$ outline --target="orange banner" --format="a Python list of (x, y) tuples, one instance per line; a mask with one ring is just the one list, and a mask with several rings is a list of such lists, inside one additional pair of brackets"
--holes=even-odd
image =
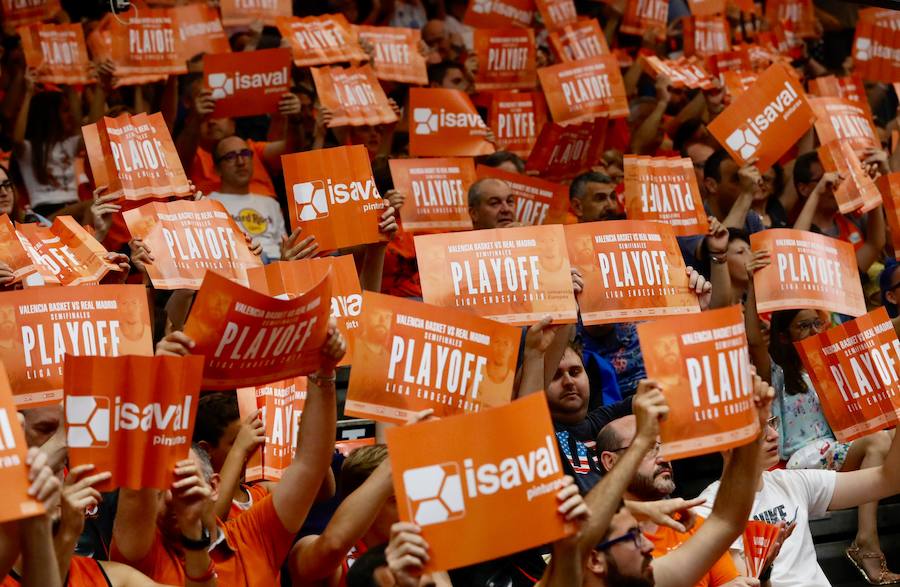
[(403, 228), (406, 232), (472, 230), (472, 221), (469, 215), (467, 194), (470, 186), (476, 180), (474, 164), (471, 158), (430, 158), (428, 159), (390, 159), (389, 164), (394, 187), (405, 194), (406, 199), (399, 211)]
[(542, 93), (537, 92), (496, 91), (492, 93), (490, 112), (489, 116), (491, 129), (494, 133), (498, 146), (503, 150), (512, 152), (526, 159), (529, 155), (540, 131), (543, 127), (547, 119), (545, 102)]
[(537, 8), (541, 16), (544, 26), (549, 30), (556, 30), (576, 23), (578, 16), (575, 5), (574, 0), (535, 0)]
[(690, 287), (685, 265), (673, 230), (669, 225), (646, 221), (625, 220), (574, 224), (564, 227), (571, 265), (579, 269), (584, 281), (584, 288), (578, 299), (583, 322), (587, 325), (643, 320), (653, 317), (700, 312), (699, 300)]
[(475, 75), (475, 86), (477, 91), (509, 89), (532, 89), (537, 85), (536, 62), (536, 51), (533, 30), (516, 27), (500, 29), (474, 29), (474, 51), (479, 65)]
[(351, 365), (356, 331), (359, 327), (359, 319), (362, 307), (362, 290), (352, 254), (286, 262), (281, 261), (248, 270), (249, 288), (280, 299), (292, 299), (302, 295), (314, 287), (331, 271), (331, 299), (330, 312), (347, 343), (347, 351), (339, 365)]
[(531, 27), (535, 14), (535, 0), (469, 0), (468, 8), (464, 16), (464, 24), (476, 29), (515, 26), (526, 28)]
[(359, 44), (357, 38), (343, 14), (337, 13), (302, 18), (296, 17), (278, 17), (277, 26), (283, 38), (288, 40), (293, 51), (295, 65), (302, 67), (348, 62), (368, 61), (369, 57)]
[(897, 369), (900, 362), (900, 342), (885, 309), (880, 307), (870, 313), (798, 342), (794, 343), (810, 378), (826, 418), (839, 442), (849, 442), (880, 430), (894, 428), (900, 421), (900, 376)]
[(460, 90), (427, 88), (411, 88), (409, 104), (410, 117), (409, 122), (410, 131), (409, 152), (411, 156), (476, 156), (490, 154), (496, 150), (485, 138), (488, 128), (467, 95)]
[(852, 102), (866, 111), (868, 119), (872, 117), (868, 103), (868, 99), (865, 90), (864, 84), (859, 74), (853, 74), (845, 77), (838, 78), (832, 75), (815, 78), (809, 80), (809, 86), (810, 94), (821, 97), (830, 97), (843, 98)]
[(882, 196), (885, 216), (889, 226), (888, 234), (890, 235), (895, 258), (900, 260), (900, 172), (896, 172), (880, 176), (876, 183)]
[(259, 20), (268, 25), (275, 25), (280, 17), (292, 17), (292, 0), (219, 0), (219, 5), (222, 17), (222, 23), (226, 26), (243, 26), (250, 25)]
[(821, 164), (826, 172), (839, 172), (843, 177), (842, 181), (834, 192), (834, 196), (839, 206), (839, 210), (844, 214), (849, 214), (858, 210), (864, 213), (877, 207), (882, 203), (881, 195), (874, 182), (867, 173), (849, 141), (843, 140), (836, 140), (822, 146), (817, 150)]
[(690, 158), (666, 157), (653, 157), (624, 155), (624, 196), (626, 217), (630, 220), (647, 220), (667, 224), (672, 227), (675, 236), (706, 235), (709, 229), (708, 219), (702, 201), (693, 164)]
[(661, 41), (666, 38), (668, 11), (668, 0), (641, 0), (626, 2), (625, 11), (619, 28), (619, 32), (635, 35), (642, 35), (646, 32), (653, 31), (657, 39)]
[(761, 74), (754, 86), (737, 98), (709, 124), (709, 132), (719, 141), (737, 163), (742, 166), (752, 159), (756, 160), (755, 166), (764, 174), (812, 125), (815, 115), (806, 100), (802, 87), (790, 70), (782, 64), (774, 64)]
[(670, 78), (670, 88), (709, 89), (715, 87), (715, 82), (712, 76), (697, 62), (697, 58), (687, 59), (683, 57), (675, 60), (663, 60), (653, 55), (647, 56), (641, 56), (641, 66), (644, 72), (654, 79), (663, 74)]
[(765, 18), (770, 23), (789, 22), (799, 37), (810, 38), (818, 38), (821, 34), (817, 29), (817, 18), (812, 0), (769, 0), (766, 4)]
[(881, 149), (881, 142), (869, 111), (859, 104), (848, 99), (833, 97), (811, 97), (808, 101), (816, 117), (815, 127), (820, 143), (824, 145), (833, 141), (847, 142), (858, 154), (868, 148)]
[(516, 200), (515, 209), (515, 222), (525, 225), (564, 224), (568, 222), (569, 208), (569, 194), (568, 189), (565, 185), (549, 182), (536, 177), (509, 172), (504, 170), (483, 165), (478, 165), (476, 169), (477, 178), (481, 179), (489, 177), (500, 179), (509, 185)]
[(727, 70), (720, 73), (726, 92), (730, 95), (732, 99), (737, 98), (753, 86), (758, 78), (758, 73), (744, 70)]
[(754, 403), (750, 361), (741, 305), (737, 305), (686, 317), (671, 317), (638, 324), (637, 330), (648, 378), (660, 383), (671, 410), (660, 426), (661, 447), (658, 456), (671, 460), (722, 451), (748, 443), (757, 437), (760, 427)]
[(570, 179), (590, 169), (600, 158), (603, 151), (608, 120), (604, 117), (599, 117), (593, 120), (576, 125), (564, 126), (550, 122), (545, 123), (526, 163), (526, 171), (536, 172), (543, 178), (553, 181)]
[(548, 40), (550, 46), (559, 61), (564, 62), (571, 62), (610, 54), (610, 52), (606, 38), (596, 19), (584, 19), (549, 33)]
[(815, 309), (855, 316), (860, 316), (866, 313), (865, 301), (860, 281), (854, 247), (849, 243), (810, 232), (788, 229), (770, 229), (751, 235), (751, 247), (753, 251), (768, 250), (772, 257), (772, 263), (755, 274), (754, 279), (758, 312), (767, 312), (790, 309)]
[(707, 56), (729, 51), (731, 47), (731, 32), (727, 19), (722, 15), (713, 16), (695, 16), (683, 18), (684, 30), (684, 56), (694, 55)]
[(363, 144), (301, 152), (282, 156), (291, 228), (302, 227), (305, 236), (315, 236), (321, 251), (325, 251), (387, 240), (378, 227), (386, 202), (379, 192), (373, 177), (367, 149)]
[(556, 494), (563, 474), (556, 439), (543, 393), (536, 393), (508, 405), (479, 413), (387, 429), (387, 438), (399, 519), (419, 525), (429, 548), (425, 571), (445, 570), (481, 562), (556, 541), (574, 530), (557, 512)]
[(107, 20), (109, 31), (108, 37), (110, 57), (115, 63), (118, 85), (137, 85), (164, 78), (170, 75), (179, 75), (187, 73), (187, 68), (176, 39), (178, 34), (173, 11), (169, 9), (152, 9), (146, 8), (139, 10), (133, 8), (119, 17)]
[(33, 261), (46, 271), (40, 272), (52, 276), (50, 281), (64, 285), (96, 284), (110, 271), (120, 271), (118, 266), (106, 260), (107, 250), (92, 236), (70, 216), (57, 216), (49, 228), (33, 223), (18, 224), (17, 229), (20, 235), (29, 242), (36, 256)]
[(373, 292), (364, 292), (363, 299), (365, 311), (356, 344), (345, 409), (346, 415), (402, 424), (420, 410), (433, 409), (437, 418), (476, 412), (508, 403), (512, 395), (521, 334), (517, 328), (475, 316), (469, 311), (444, 308)]
[(81, 127), (95, 185), (108, 185), (107, 195), (119, 194), (127, 200), (140, 200), (152, 197), (186, 196), (191, 194), (190, 184), (186, 176), (170, 133), (160, 112), (151, 115), (141, 114), (132, 116), (126, 113), (114, 119), (105, 117), (96, 123)]
[(117, 488), (168, 490), (174, 480), (174, 468), (178, 461), (188, 458), (192, 438), (203, 369), (203, 358), (198, 356), (176, 357), (127, 356), (117, 357), (74, 356), (67, 353), (65, 360), (64, 403), (67, 449), (70, 468), (90, 463), (95, 465), (94, 472), (111, 472), (112, 478), (95, 486), (99, 491), (111, 491)]
[(2, 0), (2, 15), (3, 23), (13, 28), (19, 27), (50, 20), (52, 19), (63, 10), (59, 0)]
[(353, 30), (357, 35), (360, 42), (365, 41), (371, 44), (374, 49), (374, 56), (372, 60), (372, 66), (378, 79), (416, 85), (428, 85), (428, 81), (425, 57), (420, 53), (419, 46), (421, 39), (420, 30), (397, 27), (353, 26)]
[(538, 73), (553, 120), (557, 123), (574, 123), (593, 119), (599, 116), (618, 117), (628, 115), (629, 111), (625, 88), (616, 57), (612, 55), (607, 55), (583, 60), (555, 65), (538, 69)]
[(217, 10), (211, 5), (194, 3), (174, 7), (172, 11), (178, 35), (178, 40), (176, 44), (180, 52), (182, 61), (187, 61), (200, 54), (213, 54), (230, 52), (231, 48)]
[(25, 462), (28, 449), (24, 433), (17, 414), (13, 396), (7, 377), (6, 368), (0, 362), (0, 482), (5, 490), (3, 504), (0, 508), (0, 523), (29, 517), (45, 513), (43, 503), (26, 494), (31, 483), (28, 478), (28, 467)]
[(18, 29), (27, 66), (37, 71), (36, 81), (43, 83), (76, 85), (96, 82), (90, 75), (90, 64), (83, 30), (80, 24), (57, 25), (45, 24), (34, 24)]
[(420, 276), (424, 301), (438, 306), (467, 309), (478, 315), (514, 325), (523, 325), (536, 322), (549, 314), (557, 324), (575, 322), (577, 313), (563, 227), (558, 225), (524, 227), (480, 230), (447, 234), (421, 235), (414, 237), (417, 257), (420, 267), (429, 267)]
[(57, 404), (62, 399), (63, 381), (63, 359), (65, 354), (109, 356), (132, 355), (151, 355), (153, 351), (151, 326), (145, 287), (137, 285), (104, 285), (73, 287), (43, 287), (0, 293), (0, 356), (9, 376), (9, 380), (19, 407), (32, 407)]
[(691, 14), (695, 16), (707, 16), (726, 13), (726, 0), (688, 0), (688, 2)]
[(8, 215), (4, 214), (0, 216), (0, 260), (8, 266), (13, 273), (13, 283), (17, 283), (38, 270), (28, 251), (24, 247), (20, 236), (17, 232)]
[(226, 389), (263, 384), (277, 380), (311, 373), (317, 369), (321, 358), (321, 349), (326, 339), (331, 283), (330, 272), (317, 284), (302, 295), (289, 300), (277, 299), (241, 286), (213, 272), (207, 272), (196, 296), (184, 329), (185, 334), (195, 341), (192, 353), (205, 356), (203, 389)]
[(396, 123), (399, 119), (389, 103), (387, 97), (372, 68), (368, 64), (357, 67), (332, 67), (310, 68), (319, 99), (322, 105), (330, 110), (333, 117), (328, 127), (353, 126), (373, 126)]
[(204, 199), (199, 201), (189, 200), (167, 202), (153, 202), (124, 212), (123, 216), (132, 238), (143, 240), (154, 256), (154, 261), (145, 266), (154, 288), (162, 290), (185, 289), (198, 290), (205, 274), (209, 269), (246, 286), (248, 269), (262, 265), (261, 260), (250, 252), (243, 234), (223, 205), (217, 201)]
[(307, 377), (295, 377), (261, 386), (236, 389), (241, 420), (244, 420), (257, 410), (261, 410), (261, 418), (264, 423), (266, 433), (265, 444), (256, 451), (246, 464), (244, 481), (249, 482), (264, 480), (279, 481), (284, 471), (292, 463), (296, 450), (300, 420), (307, 393)]
[(204, 84), (212, 93), (212, 98), (217, 102), (212, 116), (221, 118), (273, 114), (278, 111), (278, 104), (285, 93), (289, 92), (292, 84), (291, 75), (291, 51), (287, 48), (273, 49), (204, 55)]

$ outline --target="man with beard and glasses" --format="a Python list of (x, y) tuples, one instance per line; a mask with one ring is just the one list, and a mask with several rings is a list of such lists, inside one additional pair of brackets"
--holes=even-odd
[(595, 172), (587, 172), (576, 177), (570, 185), (569, 190), (571, 209), (580, 222), (588, 222), (624, 219), (624, 212), (619, 204), (615, 189), (615, 185), (610, 177), (604, 174)]
[[(625, 494), (626, 503), (635, 510), (640, 510), (641, 503), (652, 502), (668, 499), (675, 490), (674, 476), (670, 463), (659, 456), (660, 443), (657, 439), (654, 447), (648, 451), (631, 480)], [(636, 435), (637, 427), (635, 417), (630, 415), (610, 422), (599, 433), (597, 439), (597, 450), (602, 468), (607, 472), (613, 469), (622, 454), (631, 444)], [(651, 522), (646, 522), (643, 529), (653, 555), (658, 558), (675, 549), (696, 533), (702, 525), (702, 520), (698, 518), (686, 532), (680, 532), (666, 526), (659, 526)], [(697, 584), (698, 587), (713, 587), (727, 585), (735, 587), (740, 586), (756, 585), (756, 581), (741, 577), (731, 558), (726, 552), (709, 570)]]
[(510, 187), (505, 181), (494, 178), (484, 178), (473, 183), (470, 187), (468, 193), (468, 208), (474, 230), (511, 227), (519, 225), (515, 221), (515, 198)]

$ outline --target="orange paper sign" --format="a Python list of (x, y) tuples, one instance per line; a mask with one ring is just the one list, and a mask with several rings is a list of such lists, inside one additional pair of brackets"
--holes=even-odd
[(3, 327), (0, 351), (18, 405), (26, 407), (56, 404), (62, 399), (63, 381), (63, 361), (65, 354), (108, 356), (132, 355), (151, 355), (153, 351), (151, 327), (145, 288), (137, 285), (104, 285), (72, 287), (43, 287), (0, 293), (0, 310)]
[(789, 229), (770, 229), (751, 235), (751, 247), (753, 251), (766, 250), (772, 254), (772, 264), (758, 271), (754, 277), (758, 312), (767, 312), (790, 309), (816, 309), (859, 317), (867, 312), (859, 276), (854, 247), (849, 243), (809, 232)]
[(432, 159), (390, 159), (389, 164), (395, 188), (405, 194), (406, 198), (400, 212), (403, 229), (409, 232), (467, 230), (472, 230), (472, 220), (468, 213), (467, 194), (470, 186), (475, 180), (475, 172), (473, 160), (466, 158), (434, 158)]
[(516, 325), (533, 324), (549, 314), (556, 323), (570, 323), (576, 320), (576, 309), (563, 228), (557, 225), (480, 230), (448, 234), (420, 235), (415, 237), (416, 255), (421, 266), (430, 268), (420, 273), (423, 298), (428, 303), (445, 307), (466, 308), (481, 316)]
[(0, 261), (6, 264), (13, 273), (13, 283), (17, 283), (38, 270), (29, 253), (25, 248), (20, 237), (8, 216), (4, 213), (0, 218)]
[(512, 393), (520, 336), (519, 329), (475, 316), (466, 311), (441, 308), (401, 298), (365, 291), (362, 323), (356, 343), (345, 411), (348, 415), (402, 424), (419, 411), (433, 408), (437, 417), (476, 412), (509, 402)]
[(307, 377), (295, 377), (289, 379), (254, 387), (236, 389), (241, 419), (245, 419), (256, 410), (261, 410), (261, 418), (264, 423), (266, 433), (265, 444), (257, 450), (247, 463), (245, 471), (245, 482), (263, 480), (280, 481), (284, 471), (293, 461), (296, 449), (300, 418), (307, 394)]
[(373, 126), (396, 123), (398, 119), (372, 69), (369, 65), (348, 68), (334, 67), (310, 68), (319, 99), (322, 105), (330, 110), (333, 116), (329, 127), (352, 126)]
[(94, 82), (89, 73), (90, 64), (83, 30), (80, 24), (59, 25), (41, 24), (32, 25), (18, 29), (27, 66), (37, 71), (36, 81), (55, 84), (86, 84)]
[(376, 77), (381, 80), (398, 82), (415, 85), (428, 85), (425, 57), (420, 53), (419, 46), (421, 39), (420, 30), (396, 27), (354, 26), (353, 30), (358, 36), (360, 42), (365, 41), (371, 44), (374, 49), (374, 55), (372, 62)]
[(779, 526), (756, 520), (751, 520), (746, 523), (742, 538), (743, 542), (743, 551), (749, 575), (754, 578), (758, 578), (765, 569), (766, 562), (775, 546), (777, 537), (781, 530)]
[(538, 73), (553, 120), (558, 123), (571, 123), (590, 120), (599, 116), (617, 117), (629, 115), (628, 104), (623, 79), (615, 56), (608, 55), (583, 60), (555, 65), (539, 69)]
[(514, 153), (524, 158), (528, 157), (540, 131), (543, 127), (547, 119), (545, 102), (542, 93), (535, 92), (496, 91), (492, 93), (490, 113), (490, 126), (500, 147), (504, 150)]
[(27, 446), (25, 436), (17, 414), (5, 367), (0, 362), (0, 481), (4, 489), (4, 498), (2, 508), (0, 508), (0, 523), (42, 514), (46, 511), (42, 503), (26, 494), (31, 483), (28, 478), (28, 471), (26, 463)]
[(213, 117), (234, 117), (276, 113), (279, 101), (291, 88), (291, 51), (286, 48), (274, 49), (205, 55), (204, 60), (204, 84), (212, 91), (212, 97), (216, 102)]
[(815, 128), (821, 144), (826, 144), (835, 141), (847, 142), (858, 154), (867, 148), (880, 149), (881, 142), (869, 111), (861, 105), (848, 99), (833, 97), (814, 97), (809, 99), (809, 103), (816, 117)]
[(175, 7), (171, 10), (175, 20), (178, 37), (177, 45), (183, 61), (187, 61), (202, 53), (208, 54), (226, 53), (232, 51), (217, 11), (214, 7), (204, 4), (193, 3)]
[(712, 76), (693, 58), (689, 59), (681, 58), (674, 60), (662, 60), (655, 56), (641, 56), (641, 65), (643, 70), (654, 79), (663, 74), (670, 78), (670, 88), (710, 89), (716, 86)]
[(341, 13), (301, 18), (297, 17), (281, 17), (277, 19), (277, 25), (283, 37), (289, 41), (293, 51), (294, 63), (299, 67), (357, 61), (367, 61), (369, 57), (359, 44), (357, 39), (345, 17)]
[(290, 17), (292, 13), (292, 0), (220, 0), (219, 5), (222, 17), (222, 21), (225, 26), (244, 26), (253, 24), (257, 19), (265, 24), (275, 25), (279, 17)]
[(557, 512), (556, 494), (562, 474), (559, 451), (543, 393), (536, 393), (505, 406), (470, 415), (454, 417), (411, 426), (390, 428), (387, 433), (399, 519), (417, 524), (429, 546), (426, 571), (449, 569), (489, 560), (557, 540), (572, 531)]
[(187, 67), (176, 41), (178, 33), (174, 13), (171, 9), (156, 9), (144, 8), (140, 10), (133, 8), (119, 19), (108, 20), (110, 57), (116, 63), (116, 75), (120, 78), (119, 85), (136, 85), (163, 78), (169, 75), (178, 75), (187, 73)]
[(688, 317), (671, 317), (638, 324), (637, 329), (648, 378), (656, 380), (662, 386), (671, 410), (666, 420), (662, 422), (660, 432), (662, 443), (659, 456), (671, 460), (721, 451), (748, 443), (759, 435), (760, 427), (753, 400), (753, 389), (748, 348), (741, 305), (737, 305)]
[(203, 358), (198, 356), (177, 357), (167, 356), (152, 357), (124, 356), (116, 358), (66, 355), (64, 384), (65, 390), (64, 413), (69, 467), (93, 463), (96, 472), (109, 471), (112, 475), (109, 480), (96, 485), (99, 491), (110, 491), (119, 487), (134, 489), (152, 488), (166, 490), (173, 483), (175, 463), (188, 457), (191, 443), (203, 368)]
[(625, 10), (619, 30), (623, 33), (642, 36), (645, 32), (654, 31), (658, 40), (664, 40), (666, 36), (666, 31), (668, 12), (668, 0), (638, 0), (626, 2)]
[(706, 213), (703, 206), (692, 161), (688, 158), (649, 157), (626, 155), (624, 159), (625, 207), (626, 217), (630, 220), (649, 220), (670, 225), (674, 231), (675, 236), (706, 235), (709, 227)]
[(469, 5), (464, 17), (464, 24), (476, 29), (515, 26), (527, 28), (531, 26), (535, 13), (535, 5), (534, 0), (469, 0)]
[(605, 36), (596, 19), (586, 19), (566, 26), (558, 30), (550, 32), (548, 36), (548, 41), (559, 61), (566, 62), (576, 61), (611, 54)]
[(590, 169), (599, 159), (604, 146), (607, 124), (607, 118), (602, 117), (576, 125), (564, 126), (550, 122), (545, 124), (526, 162), (526, 171), (536, 171), (543, 178), (553, 181), (570, 179), (581, 173)]
[(545, 26), (548, 30), (555, 30), (575, 23), (578, 18), (574, 0), (536, 0), (536, 5), (539, 11)]
[(59, 0), (2, 0), (2, 15), (4, 24), (13, 27), (23, 26), (50, 20), (63, 10)]
[(837, 140), (821, 146), (818, 150), (819, 158), (825, 172), (839, 172), (843, 178), (834, 193), (840, 211), (844, 214), (849, 214), (859, 209), (862, 212), (866, 212), (880, 205), (882, 201), (881, 195), (875, 184), (866, 171), (854, 150), (851, 141)]
[(895, 172), (879, 177), (876, 184), (881, 193), (884, 206), (885, 216), (889, 225), (889, 233), (891, 237), (895, 258), (900, 258), (900, 172)]
[(671, 226), (654, 222), (627, 220), (572, 224), (565, 227), (569, 255), (572, 265), (580, 270), (584, 280), (584, 288), (579, 298), (582, 319), (585, 325), (642, 320), (656, 316), (692, 313), (700, 312), (698, 299), (689, 286), (686, 268)]
[(17, 225), (18, 233), (32, 246), (27, 251), (34, 255), (33, 260), (42, 274), (48, 276), (50, 282), (65, 285), (97, 284), (110, 270), (120, 271), (117, 266), (106, 260), (107, 250), (70, 216), (57, 216), (49, 228), (32, 223)]
[(566, 186), (546, 181), (539, 178), (510, 172), (497, 168), (480, 165), (475, 169), (479, 180), (488, 177), (500, 179), (507, 183), (516, 199), (515, 210), (515, 221), (524, 225), (563, 224), (567, 222), (569, 210), (569, 192)]
[(409, 152), (415, 156), (476, 156), (490, 154), (495, 151), (493, 145), (485, 139), (488, 128), (478, 113), (468, 96), (460, 90), (423, 88), (411, 88), (409, 106), (410, 114), (409, 125), (410, 129)]
[(729, 51), (731, 47), (731, 34), (727, 19), (723, 16), (693, 16), (684, 18), (684, 55), (689, 56), (694, 55), (707, 56)]
[(533, 30), (515, 27), (504, 29), (475, 29), (474, 34), (474, 48), (478, 63), (478, 68), (474, 78), (477, 91), (505, 89), (533, 89), (537, 83), (535, 59), (536, 53)]
[(280, 300), (243, 287), (213, 272), (207, 272), (183, 331), (196, 342), (192, 353), (205, 356), (203, 389), (225, 389), (262, 384), (315, 371), (320, 363), (321, 349), (326, 339), (331, 285), (330, 273), (306, 293), (290, 300)]

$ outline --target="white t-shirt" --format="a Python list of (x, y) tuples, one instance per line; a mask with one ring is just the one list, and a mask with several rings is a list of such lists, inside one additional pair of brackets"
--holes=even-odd
[(277, 200), (272, 197), (253, 194), (229, 194), (214, 192), (209, 197), (214, 200), (221, 202), (243, 232), (249, 236), (258, 240), (262, 246), (265, 254), (270, 260), (280, 260), (280, 247), (282, 236), (287, 235), (281, 208)]
[[(796, 514), (796, 528), (783, 546), (773, 566), (771, 580), (772, 587), (823, 587), (831, 585), (818, 563), (812, 536), (809, 529), (809, 519), (821, 517), (827, 512), (833, 496), (837, 472), (826, 470), (776, 470), (763, 473), (763, 489), (757, 493), (751, 511), (751, 519), (772, 523), (781, 521), (790, 522)], [(709, 517), (720, 484), (716, 480), (698, 496), (707, 499), (706, 504), (695, 509), (698, 515)], [(738, 539), (732, 546), (732, 550), (742, 553), (743, 549), (742, 539)]]
[(47, 204), (64, 204), (78, 201), (75, 159), (81, 144), (81, 135), (76, 135), (54, 145), (50, 150), (46, 164), (48, 175), (56, 183), (41, 184), (36, 178), (32, 164), (32, 143), (26, 140), (23, 145), (23, 152), (17, 159), (24, 184), (29, 196), (31, 207)]

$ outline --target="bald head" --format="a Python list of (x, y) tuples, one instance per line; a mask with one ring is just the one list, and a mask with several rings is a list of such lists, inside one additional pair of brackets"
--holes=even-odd
[(494, 178), (484, 178), (473, 183), (468, 192), (468, 200), (469, 212), (475, 229), (503, 228), (509, 225), (515, 221), (515, 200), (510, 187), (505, 181)]
[[(644, 501), (660, 500), (672, 494), (675, 488), (671, 464), (659, 456), (659, 443), (644, 456), (644, 457), (629, 485), (627, 492), (628, 498)], [(604, 426), (598, 435), (596, 448), (602, 466), (605, 471), (610, 471), (632, 443), (637, 433), (637, 423), (634, 415), (629, 415), (613, 421)]]

